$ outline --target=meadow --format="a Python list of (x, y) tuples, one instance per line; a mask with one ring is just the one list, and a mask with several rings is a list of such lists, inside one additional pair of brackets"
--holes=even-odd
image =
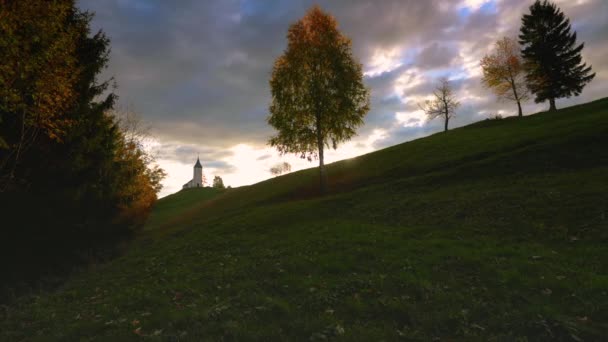
[(608, 98), (592, 103), (524, 117), (484, 121), (328, 165), (329, 195), (319, 196), (317, 168), (292, 173), (249, 186), (224, 190), (207, 188), (185, 190), (160, 200), (143, 230), (123, 256), (72, 275), (60, 288), (15, 298), (0, 310), (0, 340), (116, 341), (142, 339), (153, 341), (341, 340), (350, 341), (408, 340), (493, 341), (597, 341), (607, 338), (608, 325)]

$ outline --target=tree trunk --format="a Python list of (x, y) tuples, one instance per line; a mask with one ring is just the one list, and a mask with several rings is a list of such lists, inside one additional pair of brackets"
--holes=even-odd
[(523, 112), (522, 110), (520, 98), (519, 98), (516, 85), (513, 76), (511, 76), (510, 81), (514, 96), (515, 101), (516, 100), (518, 107), (518, 115), (519, 117), (523, 117)]
[(320, 117), (317, 115), (317, 137), (319, 164), (320, 189), (320, 194), (325, 194), (327, 190), (327, 176), (325, 167), (324, 162), (324, 145), (320, 121)]
[(444, 127), (444, 132), (447, 132), (448, 131), (449, 117), (446, 116), (445, 118)]
[(557, 110), (555, 102), (555, 98), (550, 98), (549, 100), (550, 104), (550, 108), (549, 111), (552, 112)]
[(521, 104), (519, 100), (517, 102), (519, 114), (518, 115), (520, 118), (524, 116), (523, 115)]
[(320, 190), (321, 194), (325, 194), (327, 190), (327, 176), (325, 167), (324, 162), (324, 146), (321, 138), (318, 139), (319, 159), (319, 166), (320, 186)]

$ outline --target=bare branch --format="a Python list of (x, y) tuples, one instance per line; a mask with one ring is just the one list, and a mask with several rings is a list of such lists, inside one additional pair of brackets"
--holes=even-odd
[(455, 98), (448, 79), (446, 78), (441, 78), (433, 94), (434, 98), (418, 104), (419, 108), (427, 115), (427, 120), (432, 120), (441, 116), (444, 120), (444, 130), (447, 131), (449, 121), (455, 114), (455, 110), (461, 105)]

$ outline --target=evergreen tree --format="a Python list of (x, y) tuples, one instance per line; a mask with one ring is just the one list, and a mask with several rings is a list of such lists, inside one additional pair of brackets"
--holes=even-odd
[(551, 2), (537, 0), (530, 8), (530, 14), (525, 14), (522, 18), (522, 25), (519, 38), (523, 49), (522, 54), (527, 72), (526, 79), (530, 90), (535, 96), (535, 102), (539, 103), (549, 100), (551, 112), (556, 110), (555, 100), (559, 98), (577, 96), (581, 93), (585, 85), (593, 79), (595, 74), (591, 72), (591, 67), (582, 62), (581, 52), (585, 44), (576, 45), (577, 32), (572, 32), (569, 20), (559, 8)]
[(116, 96), (111, 90), (112, 80), (100, 81), (99, 76), (109, 61), (110, 41), (101, 30), (93, 35), (90, 28), (92, 14), (77, 9), (74, 0), (61, 0), (50, 2), (43, 0), (0, 0), (0, 50), (4, 58), (0, 59), (0, 213), (0, 248), (8, 257), (0, 261), (5, 282), (34, 279), (40, 274), (60, 272), (80, 262), (90, 262), (95, 254), (106, 256), (111, 254), (117, 242), (131, 235), (146, 219), (156, 199), (164, 172), (154, 165), (154, 161), (128, 127), (121, 127), (119, 118), (112, 113)]

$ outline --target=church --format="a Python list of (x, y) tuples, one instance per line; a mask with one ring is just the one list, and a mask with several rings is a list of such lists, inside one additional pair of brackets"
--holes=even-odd
[(195, 165), (194, 166), (193, 175), (193, 179), (183, 185), (183, 189), (190, 188), (194, 188), (203, 187), (205, 182), (203, 172), (203, 168), (198, 157)]

